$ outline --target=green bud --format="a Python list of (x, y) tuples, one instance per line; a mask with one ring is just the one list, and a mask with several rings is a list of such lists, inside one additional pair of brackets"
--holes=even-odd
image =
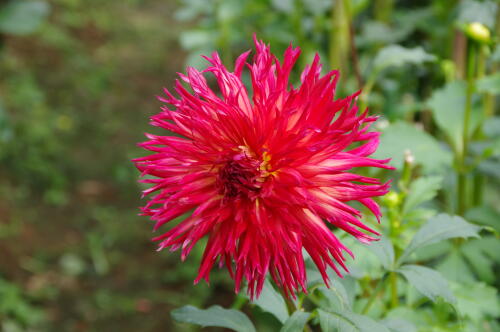
[(401, 198), (399, 194), (393, 191), (391, 191), (385, 195), (383, 199), (387, 206), (390, 207), (395, 207), (399, 205), (401, 201)]
[(472, 22), (474, 23), (467, 24), (464, 29), (467, 36), (472, 39), (478, 42), (483, 43), (488, 43), (491, 41), (491, 37), (490, 30), (486, 26), (481, 23), (477, 22)]

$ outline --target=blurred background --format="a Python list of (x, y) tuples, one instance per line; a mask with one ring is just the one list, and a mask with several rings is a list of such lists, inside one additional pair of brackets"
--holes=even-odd
[[(454, 95), (443, 95), (432, 103), (427, 102), (435, 91), (454, 79), (464, 77), (465, 24), (481, 22), (493, 37), (499, 33), (496, 1), (313, 0), (0, 0), (0, 331), (184, 331), (189, 328), (172, 323), (169, 313), (171, 309), (187, 304), (206, 307), (214, 303), (230, 307), (233, 301), (232, 283), (224, 272), (214, 272), (212, 284), (192, 286), (201, 254), (200, 245), (185, 263), (181, 264), (177, 253), (157, 252), (154, 244), (150, 242), (152, 225), (146, 218), (137, 216), (141, 186), (136, 182), (138, 175), (130, 160), (145, 154), (135, 145), (144, 139), (143, 132), (156, 132), (148, 126), (148, 118), (160, 110), (155, 97), (163, 88), (172, 86), (177, 72), (184, 72), (186, 64), (202, 68), (203, 60), (198, 56), (217, 50), (230, 69), (236, 56), (252, 47), (252, 33), (271, 44), (273, 52), (279, 56), (290, 42), (303, 49), (299, 67), (303, 67), (317, 51), (322, 57), (325, 68), (340, 68), (342, 73), (340, 94), (350, 94), (363, 87), (362, 105), (383, 116), (380, 127), (398, 122), (393, 131), (383, 137), (382, 153), (402, 161), (405, 139), (413, 141), (423, 174), (452, 165), (450, 153), (432, 115), (433, 107), (451, 100)], [(498, 202), (499, 158), (482, 167), (488, 177), (486, 202)], [(487, 73), (495, 73), (500, 60), (500, 52), (489, 40)], [(487, 269), (489, 289), (496, 295), (498, 263), (489, 258)], [(477, 213), (496, 228), (497, 204), (488, 210), (489, 218)], [(494, 93), (499, 89), (498, 81), (485, 85), (484, 93)], [(442, 209), (454, 210), (445, 189)], [(434, 136), (419, 131), (415, 134), (407, 123), (414, 123)], [(498, 120), (487, 128), (496, 135), (500, 134)]]

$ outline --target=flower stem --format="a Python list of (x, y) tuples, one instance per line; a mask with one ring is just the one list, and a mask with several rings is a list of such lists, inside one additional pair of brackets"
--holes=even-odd
[(466, 76), (467, 80), (466, 95), (465, 107), (462, 138), (462, 150), (459, 158), (458, 173), (458, 209), (457, 211), (459, 215), (463, 215), (467, 208), (467, 173), (466, 160), (468, 153), (470, 133), (470, 122), (472, 107), (472, 100), (474, 77), (475, 61), (477, 46), (473, 41), (469, 40), (467, 47), (467, 71)]
[(390, 273), (390, 277), (391, 297), (391, 306), (392, 308), (396, 308), (398, 306), (399, 302), (398, 294), (397, 281), (397, 274), (395, 271), (391, 271)]
[(378, 280), (377, 285), (371, 294), (369, 299), (368, 300), (368, 301), (364, 307), (361, 312), (362, 314), (366, 314), (382, 289), (382, 287), (384, 283), (386, 275), (385, 273), (383, 277)]
[(348, 73), (349, 42), (350, 40), (350, 18), (349, 1), (341, 0), (334, 0), (333, 3), (331, 15), (331, 28), (329, 46), (329, 59), (331, 68), (338, 70), (347, 77)]
[[(480, 206), (483, 200), (484, 182), (484, 176), (477, 171), (473, 179), (473, 206)], [(479, 127), (476, 132), (476, 138), (481, 138), (484, 136), (482, 127), (489, 117), (491, 112), (491, 106), (492, 96), (489, 92), (485, 92), (482, 98), (482, 102), (483, 110), (482, 119)], [(477, 69), (476, 78), (478, 79), (482, 78), (485, 74), (486, 70), (486, 53), (487, 49), (486, 46), (482, 45), (478, 53), (477, 58)]]

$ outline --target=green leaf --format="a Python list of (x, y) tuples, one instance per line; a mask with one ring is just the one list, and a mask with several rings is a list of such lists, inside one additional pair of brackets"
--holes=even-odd
[(493, 283), (495, 279), (495, 275), (493, 269), (493, 265), (494, 263), (483, 250), (479, 243), (482, 239), (477, 239), (479, 240), (467, 242), (461, 249), (461, 251), (469, 264), (473, 269), (476, 274), (479, 278), (481, 280), (489, 283)]
[(333, 310), (325, 311), (321, 309), (317, 309), (320, 320), (320, 324), (323, 331), (353, 332), (390, 332), (390, 330), (385, 326), (366, 316), (357, 314), (346, 310), (338, 310), (340, 311)]
[[(211, 47), (215, 44), (216, 35), (211, 31), (207, 31), (198, 29), (196, 30), (189, 30), (185, 31), (180, 34), (179, 41), (181, 45), (184, 49), (191, 50), (203, 48), (203, 49)], [(201, 55), (197, 54), (198, 58)]]
[(439, 272), (447, 278), (447, 280), (465, 283), (474, 281), (474, 277), (473, 273), (464, 258), (460, 250), (456, 249), (452, 249), (447, 257), (446, 257), (440, 262), (436, 268)]
[(372, 243), (369, 247), (373, 253), (377, 256), (385, 269), (390, 270), (392, 269), (394, 263), (394, 259), (395, 255), (393, 246), (388, 237), (382, 236), (379, 241)]
[(323, 285), (317, 287), (317, 289), (328, 301), (328, 308), (334, 307), (340, 309), (345, 309), (350, 308), (350, 303), (347, 292), (344, 286), (336, 279), (331, 279), (329, 284), (331, 284), (329, 288)]
[(302, 332), (304, 329), (304, 327), (308, 320), (310, 315), (310, 313), (301, 311), (295, 311), (287, 320), (284, 325), (281, 329), (280, 332)]
[[(436, 90), (427, 102), (428, 105), (432, 111), (433, 116), (438, 126), (447, 136), (451, 144), (459, 151), (461, 151), (463, 142), (462, 138), (463, 134), (463, 120), (465, 111), (466, 93), (466, 82), (457, 80), (447, 84), (443, 88)], [(476, 128), (479, 121), (480, 112), (472, 112), (471, 119), (471, 124), (469, 130), (469, 134), (472, 134)]]
[(457, 302), (456, 306), (461, 316), (467, 317), (476, 322), (488, 317), (496, 318), (500, 317), (500, 307), (497, 295), (497, 290), (493, 287), (487, 285), (481, 282), (475, 282), (470, 284), (458, 284), (452, 283), (451, 286), (457, 298)]
[(411, 183), (408, 196), (406, 198), (403, 209), (403, 213), (405, 214), (422, 203), (430, 200), (434, 198), (438, 191), (441, 187), (442, 177), (440, 176), (431, 176), (427, 177), (423, 177), (419, 178)]
[(379, 51), (375, 57), (374, 62), (374, 70), (379, 71), (389, 67), (398, 67), (402, 66), (406, 64), (419, 64), (430, 61), (434, 61), (436, 58), (435, 56), (427, 53), (420, 47), (412, 48), (406, 48), (399, 45), (390, 45), (383, 48)]
[(388, 327), (391, 332), (417, 332), (417, 329), (414, 324), (404, 319), (398, 318), (387, 318), (380, 322), (383, 324), (387, 327)]
[(408, 280), (408, 282), (424, 295), (434, 302), (436, 301), (438, 297), (442, 297), (446, 302), (454, 304), (456, 300), (448, 285), (447, 280), (437, 271), (423, 266), (415, 265), (405, 265), (397, 270)]
[(50, 8), (46, 1), (23, 1), (15, 0), (8, 3), (0, 10), (0, 32), (15, 35), (26, 35), (34, 32), (41, 24), (49, 14)]
[(414, 251), (422, 247), (441, 241), (452, 238), (463, 237), (461, 238), (474, 237), (479, 237), (478, 232), (482, 229), (480, 227), (469, 223), (459, 216), (453, 216), (445, 214), (440, 214), (428, 220), (428, 221), (425, 225), (421, 227), (412, 239), (410, 243), (403, 253), (399, 260), (400, 263), (404, 262)]
[(253, 303), (258, 306), (264, 311), (273, 314), (281, 323), (285, 323), (285, 322), (289, 317), (288, 310), (285, 302), (283, 298), (274, 288), (268, 279), (266, 279), (260, 296)]
[(461, 3), (459, 10), (458, 22), (466, 24), (467, 23), (479, 22), (489, 27), (489, 29), (493, 29), (495, 25), (495, 21), (497, 8), (497, 4), (493, 1), (484, 1), (466, 0)]
[(410, 150), (414, 157), (416, 164), (422, 165), (425, 173), (438, 172), (451, 165), (452, 158), (451, 153), (443, 148), (434, 137), (410, 124), (403, 122), (395, 122), (382, 131), (380, 147), (374, 155), (375, 158), (392, 158), (390, 164), (399, 169), (403, 166), (404, 156), (406, 150)]
[(211, 326), (228, 328), (238, 332), (256, 332), (255, 327), (245, 314), (237, 310), (231, 309), (225, 309), (219, 306), (213, 306), (207, 309), (199, 309), (190, 305), (188, 305), (183, 307), (176, 309), (171, 312), (173, 319), (177, 321), (199, 325), (203, 327)]
[(476, 81), (476, 87), (479, 93), (480, 92), (487, 92), (493, 94), (499, 94), (500, 92), (500, 73), (495, 73), (495, 74), (488, 76), (486, 76)]
[(483, 225), (491, 226), (499, 232), (500, 232), (500, 213), (492, 207), (488, 206), (480, 206), (482, 207), (477, 207), (467, 211), (466, 216), (467, 219)]

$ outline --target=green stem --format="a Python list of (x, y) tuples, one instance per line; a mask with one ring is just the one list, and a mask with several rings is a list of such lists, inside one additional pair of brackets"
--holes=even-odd
[(343, 0), (333, 0), (333, 3), (331, 17), (331, 28), (329, 46), (329, 53), (330, 67), (333, 69), (340, 70), (344, 77), (348, 77), (348, 65), (350, 33), (350, 24), (349, 1)]
[(395, 308), (398, 306), (399, 302), (398, 294), (397, 281), (397, 274), (395, 271), (391, 271), (390, 274), (390, 279), (391, 299), (391, 308)]
[(369, 310), (375, 300), (382, 289), (382, 287), (384, 283), (386, 275), (385, 275), (380, 279), (378, 280), (377, 285), (371, 294), (369, 299), (368, 300), (368, 301), (364, 307), (361, 312), (362, 314), (366, 314)]
[(467, 81), (466, 96), (464, 117), (462, 139), (462, 146), (458, 168), (458, 209), (457, 211), (459, 215), (463, 215), (467, 208), (467, 197), (466, 193), (467, 183), (466, 184), (467, 176), (466, 160), (468, 153), (470, 133), (470, 122), (472, 107), (472, 97), (474, 85), (474, 79), (475, 61), (477, 45), (469, 39), (467, 47)]
[[(491, 105), (492, 95), (486, 92), (484, 92), (482, 99), (483, 113), (481, 122), (475, 134), (475, 138), (481, 139), (484, 135), (483, 130), (483, 126), (485, 122), (489, 118), (491, 111)], [(481, 173), (477, 172), (474, 176), (473, 183), (473, 206), (478, 206), (482, 205), (485, 179)], [(482, 45), (478, 53), (478, 57), (477, 72), (476, 76), (478, 80), (485, 75), (486, 71), (486, 57), (487, 47), (484, 45)]]

